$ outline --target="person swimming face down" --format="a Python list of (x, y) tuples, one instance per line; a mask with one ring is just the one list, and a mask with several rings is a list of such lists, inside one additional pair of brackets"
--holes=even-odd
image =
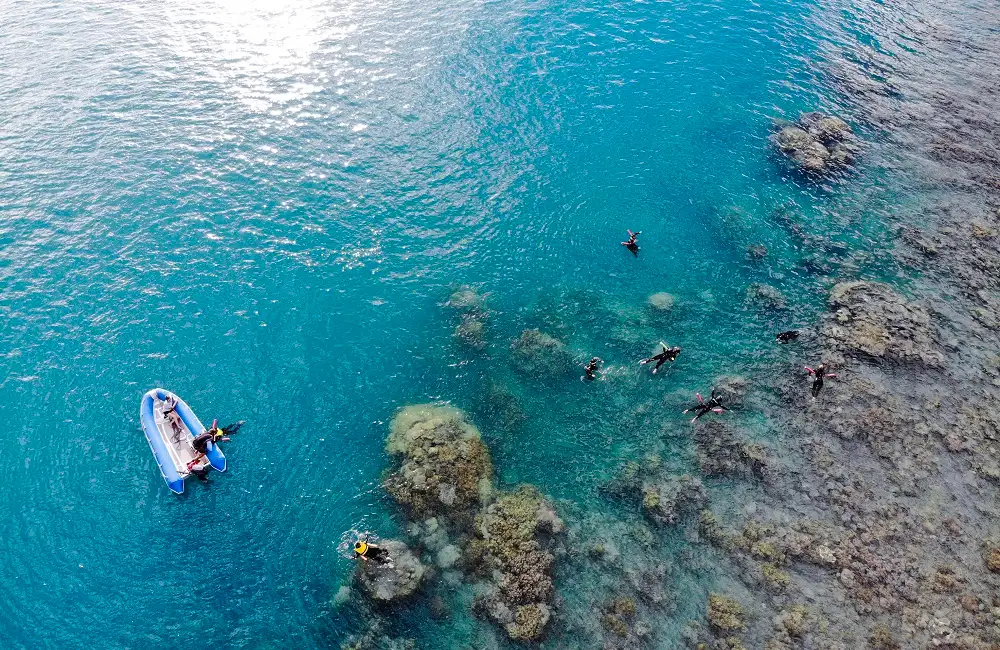
[(367, 541), (358, 540), (354, 546), (354, 559), (360, 559), (364, 561), (373, 561), (375, 564), (393, 566), (387, 550)]
[(706, 401), (701, 397), (700, 393), (696, 393), (698, 403), (684, 410), (683, 413), (694, 411), (695, 415), (691, 421), (692, 423), (709, 412), (714, 412), (719, 414), (730, 409), (722, 405), (721, 400), (721, 395), (716, 395), (716, 390), (714, 387), (711, 392), (710, 399)]
[(837, 375), (833, 373), (826, 373), (827, 368), (825, 363), (821, 363), (816, 369), (805, 367), (808, 375), (814, 376), (814, 378), (811, 389), (811, 394), (813, 399), (817, 399), (818, 395), (823, 387), (825, 378), (835, 378)]
[(637, 242), (637, 237), (641, 234), (641, 230), (633, 233), (631, 230), (627, 230), (629, 237), (627, 241), (621, 242), (621, 244), (627, 248), (635, 256), (637, 256), (639, 249)]
[(596, 372), (602, 360), (596, 356), (591, 358), (589, 362), (584, 367), (585, 371), (584, 380), (592, 380), (596, 379)]
[(653, 369), (652, 374), (656, 374), (659, 368), (667, 361), (674, 361), (681, 351), (681, 347), (668, 347), (662, 340), (660, 343), (661, 348), (661, 352), (650, 357), (639, 361), (641, 365), (657, 362)]

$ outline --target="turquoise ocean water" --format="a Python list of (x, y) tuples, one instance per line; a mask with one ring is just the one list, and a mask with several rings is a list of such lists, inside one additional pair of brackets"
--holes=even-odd
[[(330, 601), (353, 567), (337, 550), (349, 530), (397, 533), (396, 511), (379, 488), (388, 420), (401, 404), (442, 399), (468, 410), (492, 447), (502, 482), (528, 481), (580, 510), (608, 508), (595, 487), (620, 462), (658, 444), (664, 430), (684, 422), (674, 407), (718, 376), (773, 357), (772, 332), (809, 321), (822, 306), (824, 281), (802, 269), (801, 252), (775, 215), (789, 211), (810, 231), (862, 250), (879, 239), (890, 193), (879, 170), (862, 167), (848, 192), (798, 182), (770, 157), (765, 143), (771, 118), (814, 108), (838, 109), (839, 97), (823, 82), (821, 49), (834, 8), (807, 2), (400, 2), (74, 0), (9, 3), (0, 30), (0, 353), (1, 470), (0, 645), (6, 648), (153, 648), (190, 643), (247, 648), (336, 648), (358, 622), (354, 608), (336, 609)], [(154, 385), (175, 390), (205, 420), (248, 422), (226, 448), (230, 470), (176, 498), (161, 481), (138, 423), (139, 398)], [(611, 368), (603, 382), (536, 382), (510, 371), (509, 343), (524, 328), (537, 326), (558, 335), (583, 359), (597, 353)], [(457, 321), (441, 304), (463, 283), (489, 296), (488, 350), (464, 350), (451, 336)], [(400, 632), (434, 648), (476, 643), (473, 622), (430, 623), (419, 608), (400, 615)], [(662, 378), (642, 374), (634, 362), (662, 339), (685, 350)], [(758, 280), (788, 294), (792, 310), (768, 315), (747, 304), (745, 288)], [(678, 304), (668, 321), (650, 324), (643, 318), (646, 296), (659, 290), (675, 294)], [(683, 595), (708, 588), (710, 572), (679, 585), (679, 614), (689, 613)], [(496, 405), (498, 393), (517, 403), (526, 420), (514, 427)], [(618, 246), (627, 228), (643, 231), (638, 259)], [(765, 265), (748, 263), (745, 248), (760, 242), (771, 251)], [(568, 603), (573, 601), (573, 576), (559, 577)]]

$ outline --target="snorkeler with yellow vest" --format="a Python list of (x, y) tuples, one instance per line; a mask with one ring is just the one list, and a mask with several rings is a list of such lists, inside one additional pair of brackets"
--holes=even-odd
[(391, 564), (388, 551), (374, 544), (368, 543), (367, 538), (363, 541), (359, 539), (354, 546), (354, 559), (360, 559), (364, 561), (373, 561), (377, 564)]
[(221, 442), (226, 442), (230, 440), (229, 436), (237, 432), (244, 423), (244, 421), (240, 421), (225, 427), (218, 427), (218, 419), (214, 420), (211, 427), (204, 432), (193, 438), (192, 445), (198, 455), (188, 463), (188, 469), (196, 474), (199, 479), (206, 480), (208, 475), (193, 471), (196, 465), (205, 457), (211, 445)]

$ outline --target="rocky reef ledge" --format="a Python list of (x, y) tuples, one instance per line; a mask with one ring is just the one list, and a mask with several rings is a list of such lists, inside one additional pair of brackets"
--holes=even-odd
[(771, 137), (771, 143), (799, 170), (810, 175), (821, 175), (843, 169), (852, 164), (859, 150), (859, 145), (851, 127), (841, 118), (818, 112), (802, 113), (796, 123), (777, 119), (774, 124), (776, 132)]
[[(450, 593), (465, 583), (475, 595), (470, 601), (473, 613), (496, 624), (511, 640), (525, 643), (542, 639), (554, 613), (556, 548), (563, 544), (564, 525), (550, 501), (531, 485), (521, 485), (507, 491), (495, 488), (492, 459), (480, 433), (460, 409), (440, 404), (419, 404), (400, 409), (392, 420), (386, 450), (397, 464), (383, 484), (407, 518), (410, 548), (398, 541), (389, 542), (395, 567), (370, 568), (371, 561), (358, 566), (356, 579), (367, 596), (380, 603), (407, 597), (420, 588), (426, 591), (441, 588)], [(429, 600), (444, 609), (442, 596), (434, 595)]]

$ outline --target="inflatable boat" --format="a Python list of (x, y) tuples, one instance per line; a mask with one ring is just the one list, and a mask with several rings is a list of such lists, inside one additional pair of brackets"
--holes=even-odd
[(184, 401), (169, 391), (159, 388), (148, 391), (143, 397), (140, 406), (140, 418), (143, 430), (167, 486), (177, 494), (183, 493), (185, 479), (195, 471), (205, 470), (209, 467), (221, 472), (226, 470), (226, 460), (220, 446), (210, 443), (206, 455), (200, 458), (193, 445), (194, 437), (206, 431), (203, 424)]

